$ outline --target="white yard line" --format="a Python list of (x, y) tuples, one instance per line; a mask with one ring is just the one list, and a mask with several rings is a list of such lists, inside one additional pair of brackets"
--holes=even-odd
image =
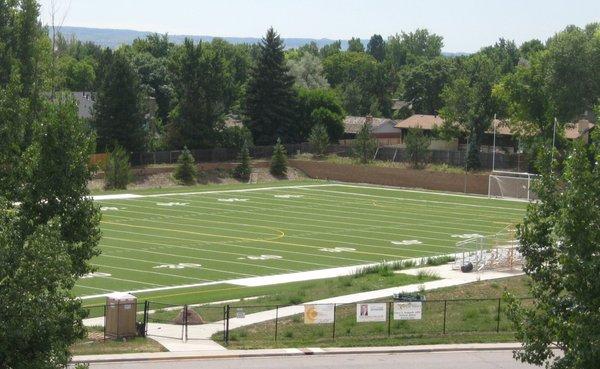
[[(139, 294), (188, 288), (203, 287), (218, 284), (228, 284), (240, 286), (251, 287), (268, 286), (278, 284), (333, 278), (343, 276), (351, 275), (363, 268), (381, 264), (379, 263), (371, 263), (367, 264), (332, 268), (310, 271), (272, 275), (253, 277), (233, 279), (192, 284), (173, 286), (169, 286), (139, 290), (131, 291), (126, 291), (132, 294)], [(83, 296), (79, 299), (86, 300), (101, 297), (105, 297), (107, 294)], [(411, 259), (419, 263), (427, 257)]]

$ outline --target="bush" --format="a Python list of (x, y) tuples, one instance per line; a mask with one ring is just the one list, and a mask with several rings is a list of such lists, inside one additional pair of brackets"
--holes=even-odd
[(426, 161), (429, 147), (431, 143), (431, 138), (425, 135), (422, 129), (418, 128), (410, 128), (407, 135), (406, 140), (406, 148), (409, 158), (412, 167), (417, 169), (423, 167)]
[(365, 123), (356, 136), (353, 146), (353, 154), (362, 164), (366, 164), (372, 161), (378, 146), (378, 141), (372, 135), (372, 127), (370, 123)]
[(174, 174), (174, 178), (183, 184), (188, 185), (194, 184), (198, 174), (194, 158), (190, 151), (185, 146), (182, 153), (177, 160), (178, 164)]
[(312, 129), (308, 139), (310, 145), (310, 149), (312, 153), (315, 158), (322, 158), (325, 154), (329, 144), (329, 136), (326, 129), (324, 125), (315, 125)]
[(287, 172), (287, 154), (285, 148), (282, 143), (280, 139), (278, 139), (274, 149), (273, 155), (271, 161), (270, 171), (272, 175), (280, 177), (286, 176)]
[(105, 189), (126, 189), (131, 178), (129, 158), (123, 147), (116, 145), (112, 152), (110, 152), (104, 168), (105, 174)]
[(244, 181), (249, 181), (250, 177), (252, 171), (250, 162), (250, 158), (249, 151), (247, 143), (244, 143), (242, 146), (239, 157), (240, 163), (234, 170), (234, 177)]

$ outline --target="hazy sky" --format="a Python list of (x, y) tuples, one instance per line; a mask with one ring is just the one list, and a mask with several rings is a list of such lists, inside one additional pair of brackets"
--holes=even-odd
[(546, 39), (569, 24), (581, 25), (600, 20), (600, 0), (359, 0), (138, 0), (41, 0), (43, 21), (47, 23), (50, 17), (49, 5), (53, 1), (60, 6), (61, 14), (68, 8), (65, 25), (105, 28), (119, 28), (175, 34), (225, 36), (256, 37), (262, 36), (268, 27), (273, 26), (283, 37), (297, 37), (347, 39), (353, 36), (368, 38), (376, 32), (385, 37), (403, 31), (412, 31), (418, 28), (426, 28), (444, 37), (444, 51), (454, 52), (458, 51), (473, 52), (483, 46), (491, 44), (501, 37), (514, 40), (519, 43), (532, 38)]

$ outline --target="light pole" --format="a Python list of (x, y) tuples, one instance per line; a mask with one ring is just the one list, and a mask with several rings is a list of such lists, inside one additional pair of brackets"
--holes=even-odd
[(494, 127), (493, 136), (493, 153), (492, 168), (492, 172), (496, 171), (495, 170), (495, 163), (496, 145), (496, 114), (494, 114), (494, 118), (492, 123)]

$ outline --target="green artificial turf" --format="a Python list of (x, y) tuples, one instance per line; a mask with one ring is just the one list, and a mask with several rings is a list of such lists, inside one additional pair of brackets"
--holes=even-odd
[[(303, 181), (277, 185), (239, 185), (167, 189), (137, 192), (145, 197), (130, 199), (98, 200), (103, 209), (101, 255), (91, 261), (104, 276), (81, 279), (74, 292), (79, 296), (99, 295), (115, 291), (139, 291), (159, 289), (161, 294), (174, 295), (199, 288), (203, 291), (214, 291), (214, 296), (209, 292), (202, 292), (202, 301), (214, 301), (225, 298), (233, 291), (245, 288), (230, 281), (235, 279), (281, 274), (453, 253), (460, 235), (492, 235), (522, 220), (526, 204), (517, 202), (431, 192), (345, 185), (313, 181)], [(216, 284), (185, 289), (170, 289), (178, 286), (211, 283)], [(159, 293), (139, 292), (142, 296)]]

